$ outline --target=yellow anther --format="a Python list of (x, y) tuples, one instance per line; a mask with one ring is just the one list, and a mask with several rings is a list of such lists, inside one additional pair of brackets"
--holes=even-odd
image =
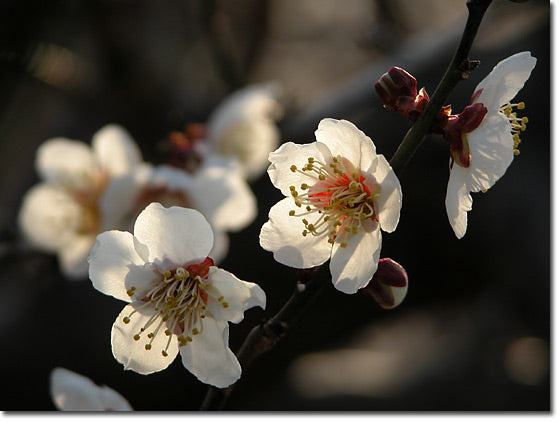
[(153, 338), (154, 337), (154, 333), (148, 333), (147, 337), (149, 338)]
[(514, 149), (513, 152), (514, 155), (517, 156), (521, 153), (520, 152), (519, 149)]
[(517, 104), (517, 108), (521, 110), (525, 108), (525, 104), (524, 102), (520, 102)]
[(485, 193), (489, 190), (488, 189), (484, 189), (480, 192)]
[(193, 328), (192, 333), (194, 335), (195, 335), (199, 334), (199, 330), (197, 328)]
[(292, 172), (296, 172), (297, 171), (297, 167), (294, 165), (293, 164), (290, 168), (290, 169)]
[(171, 272), (168, 270), (167, 269), (164, 273), (164, 277), (167, 278), (171, 277)]
[(188, 336), (186, 336), (185, 341), (188, 342), (192, 342), (192, 338)]
[(523, 125), (524, 124), (528, 123), (528, 119), (527, 117), (523, 117), (521, 121), (522, 121)]
[(307, 234), (308, 233), (307, 230), (303, 230), (302, 233), (303, 236), (305, 237)]
[(150, 350), (151, 348), (151, 344), (146, 344), (145, 346), (145, 350)]
[(169, 356), (168, 355), (168, 353), (164, 350), (162, 350), (162, 355), (165, 357)]
[(217, 300), (219, 301), (217, 302), (222, 302), (220, 301), (224, 300), (224, 296), (220, 296)]
[(128, 317), (124, 317), (123, 320), (124, 323), (126, 324), (130, 323), (130, 318)]
[(304, 190), (308, 189), (310, 187), (306, 184), (304, 183), (302, 184), (301, 185), (301, 189)]
[(328, 243), (333, 244), (334, 244), (334, 239), (329, 237), (328, 239)]
[(326, 178), (327, 177), (322, 174), (318, 174), (320, 175), (318, 176), (319, 180), (324, 181)]
[(306, 210), (309, 211), (313, 210), (312, 209), (311, 206), (306, 206)]
[(343, 248), (346, 248), (347, 247), (347, 243), (343, 242), (339, 245)]
[(296, 190), (295, 186), (291, 185), (293, 186), (289, 186), (290, 191), (295, 191)]
[(308, 159), (308, 163), (311, 164), (313, 164), (315, 160), (314, 159), (313, 157), (309, 157)]
[(229, 306), (229, 304), (227, 302), (223, 302), (222, 305), (224, 308), (228, 308)]
[(140, 339), (140, 335), (139, 334), (135, 334), (133, 337), (134, 340), (137, 341)]
[(293, 190), (292, 192), (291, 190), (291, 195), (294, 197), (298, 197), (298, 195), (297, 191)]
[(296, 201), (294, 202), (297, 207), (301, 207), (302, 205), (300, 202)]
[(289, 213), (290, 216), (294, 216), (295, 214), (295, 210), (290, 210)]
[(171, 334), (171, 331), (168, 329), (165, 330), (165, 335), (168, 336), (172, 335)]

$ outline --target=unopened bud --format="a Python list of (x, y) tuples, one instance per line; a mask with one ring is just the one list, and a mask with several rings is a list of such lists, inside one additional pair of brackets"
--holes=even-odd
[(377, 270), (369, 284), (359, 291), (370, 297), (380, 306), (385, 309), (392, 309), (399, 305), (404, 299), (406, 295), (408, 286), (408, 276), (406, 270), (399, 264), (395, 261), (389, 258), (383, 258), (379, 260)]
[(385, 107), (393, 111), (401, 110), (402, 103), (411, 100), (413, 101), (417, 94), (417, 83), (415, 78), (403, 69), (397, 67), (393, 67), (376, 82), (374, 87), (376, 92), (381, 99)]

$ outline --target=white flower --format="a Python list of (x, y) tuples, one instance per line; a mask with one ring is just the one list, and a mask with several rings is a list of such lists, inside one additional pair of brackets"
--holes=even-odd
[(104, 212), (100, 207), (100, 198), (109, 180), (133, 170), (141, 161), (141, 155), (137, 146), (124, 129), (116, 125), (106, 125), (94, 135), (91, 148), (83, 142), (60, 138), (49, 139), (38, 148), (36, 159), (36, 169), (42, 182), (33, 187), (24, 197), (18, 220), (19, 225), (25, 237), (33, 246), (45, 251), (57, 254), (63, 273), (72, 278), (87, 276), (87, 257), (95, 240), (95, 236), (105, 228), (103, 216)]
[(178, 207), (164, 208), (160, 203), (152, 203), (137, 217), (133, 236), (130, 232), (111, 231), (100, 234), (91, 253), (89, 274), (95, 289), (128, 303), (113, 324), (111, 339), (113, 356), (128, 369), (145, 375), (165, 369), (180, 351), (183, 365), (201, 381), (222, 388), (229, 386), (241, 376), (241, 368), (235, 356), (228, 347), (229, 321), (236, 323), (241, 321), (245, 310), (254, 306), (265, 307), (265, 294), (258, 285), (240, 280), (230, 273), (214, 266), (208, 255), (213, 243), (213, 235), (210, 225), (198, 211)]
[(343, 293), (353, 293), (368, 284), (377, 268), (381, 247), (381, 229), (387, 232), (393, 232), (398, 224), (402, 198), (400, 183), (385, 157), (377, 154), (372, 140), (350, 122), (343, 120), (323, 119), (315, 133), (317, 142), (300, 146), (288, 141), (268, 157), (271, 163), (268, 172), (272, 183), (287, 197), (272, 207), (269, 213), (269, 221), (261, 228), (260, 243), (263, 248), (274, 253), (274, 257), (279, 263), (298, 268), (308, 268), (320, 265), (330, 258), (330, 269), (334, 286)]
[(514, 55), (498, 63), (489, 74), (477, 85), (470, 104), (483, 104), (487, 111), (480, 125), (474, 130), (462, 136), (466, 151), (466, 157), (470, 152), (470, 165), (465, 167), (452, 160), (445, 204), (449, 221), (458, 239), (463, 237), (467, 227), (467, 213), (472, 207), (472, 198), (469, 192), (477, 192), (489, 189), (503, 175), (518, 152), (519, 132), (525, 129), (526, 118), (519, 118), (512, 110), (516, 107), (520, 109), (525, 108), (523, 103), (513, 104), (509, 103), (524, 85), (536, 63), (536, 59), (530, 56), (530, 52), (523, 52)]
[(92, 382), (89, 378), (63, 368), (56, 368), (51, 372), (50, 379), (50, 391), (53, 401), (58, 409), (64, 411), (132, 411), (132, 408), (126, 399), (122, 397), (119, 393), (107, 386), (99, 386)]
[(213, 112), (210, 116), (207, 125), (208, 137), (207, 141), (214, 152), (223, 156), (235, 157), (240, 163), (246, 178), (253, 181), (262, 174), (267, 166), (268, 154), (279, 146), (279, 131), (275, 123), (281, 116), (283, 111), (278, 99), (279, 95), (279, 86), (272, 84), (262, 84), (260, 85), (252, 85), (235, 92), (224, 100)]
[(214, 232), (214, 246), (209, 255), (218, 263), (228, 252), (229, 240), (225, 231), (236, 231), (244, 228), (253, 221), (257, 213), (256, 199), (248, 184), (240, 174), (238, 166), (230, 159), (208, 156), (197, 170), (191, 174), (181, 169), (163, 165), (156, 167), (146, 164), (139, 167), (136, 171), (115, 179), (109, 183), (102, 201), (103, 207), (106, 211), (106, 218), (112, 227), (131, 230), (137, 216), (150, 202), (158, 202), (167, 207), (176, 206), (195, 209), (201, 212), (210, 223)]

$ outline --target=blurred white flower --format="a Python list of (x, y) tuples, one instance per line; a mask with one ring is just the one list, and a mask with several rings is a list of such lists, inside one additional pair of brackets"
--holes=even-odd
[(283, 109), (279, 101), (280, 89), (278, 85), (270, 83), (266, 84), (252, 85), (235, 92), (225, 99), (211, 114), (207, 123), (207, 141), (210, 150), (222, 156), (235, 157), (239, 162), (245, 177), (249, 180), (253, 180), (259, 177), (265, 170), (268, 164), (267, 158), (269, 153), (277, 148), (279, 144), (279, 131), (275, 122), (283, 115)]
[(138, 214), (150, 203), (158, 202), (167, 207), (176, 206), (195, 209), (201, 212), (210, 223), (214, 233), (214, 246), (209, 255), (218, 263), (228, 252), (229, 240), (226, 231), (235, 231), (243, 229), (253, 221), (257, 213), (256, 199), (248, 184), (241, 175), (239, 168), (232, 160), (209, 155), (192, 174), (180, 169), (163, 165), (155, 167), (147, 164), (138, 167), (136, 171), (114, 179), (109, 183), (102, 199), (103, 208), (106, 212), (106, 218), (111, 227), (127, 230), (131, 230)]
[(287, 142), (269, 156), (271, 164), (268, 170), (271, 181), (286, 197), (271, 208), (268, 222), (261, 228), (260, 243), (265, 250), (273, 251), (276, 261), (295, 268), (308, 268), (320, 265), (330, 258), (330, 269), (334, 286), (343, 293), (354, 293), (369, 283), (377, 268), (381, 247), (381, 229), (389, 233), (395, 230), (399, 220), (402, 197), (400, 183), (384, 156), (377, 154), (372, 140), (350, 122), (344, 120), (322, 119), (315, 134), (318, 142), (302, 145)]
[(64, 368), (56, 368), (51, 372), (50, 379), (50, 391), (52, 399), (58, 409), (62, 411), (132, 411), (132, 408), (126, 399), (122, 397), (119, 393), (107, 386), (99, 386), (94, 383), (88, 378)]
[(90, 257), (89, 275), (95, 289), (128, 303), (113, 324), (111, 336), (113, 355), (127, 369), (143, 374), (148, 374), (166, 369), (180, 351), (183, 365), (201, 381), (224, 389), (241, 377), (241, 366), (228, 346), (229, 329), (228, 322), (241, 322), (245, 310), (255, 306), (265, 307), (266, 296), (258, 285), (240, 280), (230, 273), (214, 266), (208, 255), (213, 243), (212, 229), (201, 213), (195, 210), (178, 207), (164, 208), (160, 203), (152, 203), (137, 217), (133, 235), (129, 232), (109, 231), (99, 235)]
[(35, 166), (42, 181), (27, 192), (23, 200), (18, 219), (19, 225), (26, 239), (35, 247), (44, 251), (56, 253), (63, 273), (70, 278), (78, 278), (87, 276), (87, 257), (98, 233), (107, 228), (104, 221), (104, 211), (100, 205), (100, 199), (108, 182), (113, 178), (131, 171), (141, 163), (141, 153), (129, 134), (122, 127), (115, 125), (107, 125), (98, 131), (93, 137), (91, 148), (83, 142), (60, 138), (51, 139), (42, 144), (37, 151)]
[(518, 117), (514, 109), (524, 109), (524, 103), (511, 104), (510, 102), (524, 85), (536, 63), (536, 59), (527, 52), (523, 52), (514, 55), (498, 63), (489, 74), (477, 86), (471, 100), (472, 106), (481, 105), (488, 111), (476, 129), (458, 133), (458, 142), (452, 145), (452, 154), (450, 174), (445, 202), (448, 218), (457, 238), (463, 238), (467, 228), (467, 214), (472, 208), (471, 192), (485, 191), (494, 185), (503, 175), (513, 160), (514, 154), (518, 154), (519, 133), (524, 130), (527, 119)]

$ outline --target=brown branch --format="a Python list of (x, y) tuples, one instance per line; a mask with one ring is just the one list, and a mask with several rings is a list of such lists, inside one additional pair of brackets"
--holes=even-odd
[[(305, 270), (298, 270), (299, 280), (290, 298), (277, 314), (264, 323), (254, 327), (250, 332), (236, 355), (244, 372), (253, 360), (262, 354), (270, 350), (280, 341), (318, 295), (322, 289), (327, 284), (325, 280), (314, 276), (320, 267)], [(226, 403), (236, 384), (224, 389), (210, 387), (201, 406), (201, 410), (222, 410)]]
[(468, 78), (472, 69), (473, 62), (469, 61), (468, 56), (471, 47), (483, 17), (492, 0), (467, 0), (467, 6), (469, 13), (463, 35), (452, 59), (444, 75), (429, 102), (419, 118), (407, 133), (390, 161), (393, 170), (398, 174), (408, 163), (416, 151), (420, 146), (433, 123), (439, 111), (456, 85), (461, 81)]

